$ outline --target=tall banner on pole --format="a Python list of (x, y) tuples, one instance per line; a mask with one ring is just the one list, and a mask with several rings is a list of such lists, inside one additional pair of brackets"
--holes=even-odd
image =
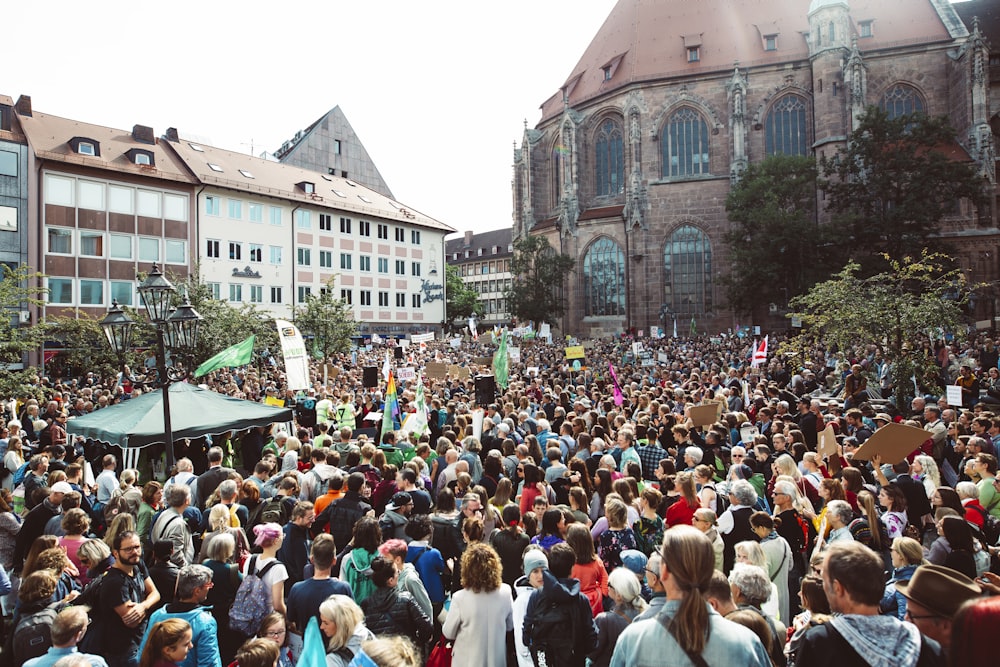
[(275, 319), (284, 359), (287, 384), (289, 389), (294, 390), (306, 389), (310, 387), (308, 354), (301, 334), (295, 325), (285, 320)]

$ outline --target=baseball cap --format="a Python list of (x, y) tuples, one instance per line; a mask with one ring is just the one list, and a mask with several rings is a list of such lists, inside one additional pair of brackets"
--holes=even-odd
[(50, 487), (50, 492), (67, 494), (73, 491), (72, 486), (68, 483), (64, 481), (59, 481), (61, 482), (57, 482)]
[(412, 496), (407, 492), (398, 492), (392, 496), (390, 502), (386, 507), (387, 510), (394, 511), (404, 506), (412, 504)]
[(637, 575), (642, 576), (646, 567), (648, 560), (643, 552), (632, 549), (621, 551), (620, 557), (623, 565)]

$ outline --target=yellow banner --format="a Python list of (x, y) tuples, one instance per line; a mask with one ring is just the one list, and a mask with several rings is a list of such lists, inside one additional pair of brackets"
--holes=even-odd
[(565, 358), (570, 359), (581, 359), (585, 358), (585, 350), (584, 346), (571, 346), (565, 348)]
[(267, 406), (268, 405), (279, 407), (284, 407), (284, 402), (281, 398), (270, 396), (266, 396), (264, 402)]

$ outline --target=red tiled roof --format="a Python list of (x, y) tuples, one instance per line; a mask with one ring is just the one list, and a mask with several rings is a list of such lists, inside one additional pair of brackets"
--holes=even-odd
[[(619, 0), (560, 89), (541, 106), (543, 121), (562, 112), (563, 89), (569, 90), (569, 104), (575, 107), (588, 100), (639, 81), (731, 70), (736, 62), (748, 68), (807, 59), (809, 54), (803, 33), (809, 32), (808, 16), (809, 4), (803, 0)], [(902, 42), (939, 41), (951, 39), (949, 32), (930, 0), (850, 0), (850, 15), (854, 22), (873, 20), (873, 37), (858, 40), (863, 52)], [(686, 39), (689, 45), (700, 42), (700, 61), (687, 63)], [(764, 51), (763, 36), (777, 31), (778, 49), (773, 51)], [(610, 80), (606, 81), (602, 69), (620, 55), (622, 60), (613, 67)]]

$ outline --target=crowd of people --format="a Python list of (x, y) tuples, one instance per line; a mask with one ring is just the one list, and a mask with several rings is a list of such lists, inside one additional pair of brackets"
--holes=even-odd
[[(941, 368), (942, 382), (963, 388), (963, 405), (949, 405), (942, 389), (916, 385), (907, 406), (881, 399), (889, 374), (874, 345), (838, 351), (820, 347), (752, 366), (753, 340), (721, 335), (714, 338), (584, 341), (585, 359), (567, 360), (562, 346), (522, 340), (507, 385), (488, 397), (474, 383), (495, 347), (484, 341), (411, 345), (389, 364), (384, 346), (362, 347), (313, 368), (313, 387), (290, 391), (278, 364), (213, 372), (205, 386), (234, 397), (293, 406), (296, 420), (175, 443), (176, 465), (167, 471), (163, 445), (145, 447), (134, 468), (124, 468), (121, 449), (68, 434), (68, 420), (121, 403), (151, 389), (126, 371), (116, 378), (48, 378), (4, 402), (0, 439), (0, 579), (4, 636), (0, 665), (122, 667), (288, 667), (320, 653), (329, 667), (445, 665), (696, 665), (962, 665), (992, 665), (990, 629), (1000, 629), (1000, 483), (997, 478), (1000, 421), (997, 352), (985, 339), (922, 346)], [(894, 422), (925, 430), (926, 440), (900, 461), (858, 453), (865, 443)], [(366, 386), (363, 368), (412, 367), (417, 379), (399, 382), (397, 428), (381, 430), (385, 385)], [(401, 430), (402, 416), (426, 409), (420, 433)], [(693, 407), (716, 404), (715, 420), (705, 424)], [(836, 452), (818, 446), (828, 425), (836, 435)], [(427, 373), (430, 361), (461, 373)]]

